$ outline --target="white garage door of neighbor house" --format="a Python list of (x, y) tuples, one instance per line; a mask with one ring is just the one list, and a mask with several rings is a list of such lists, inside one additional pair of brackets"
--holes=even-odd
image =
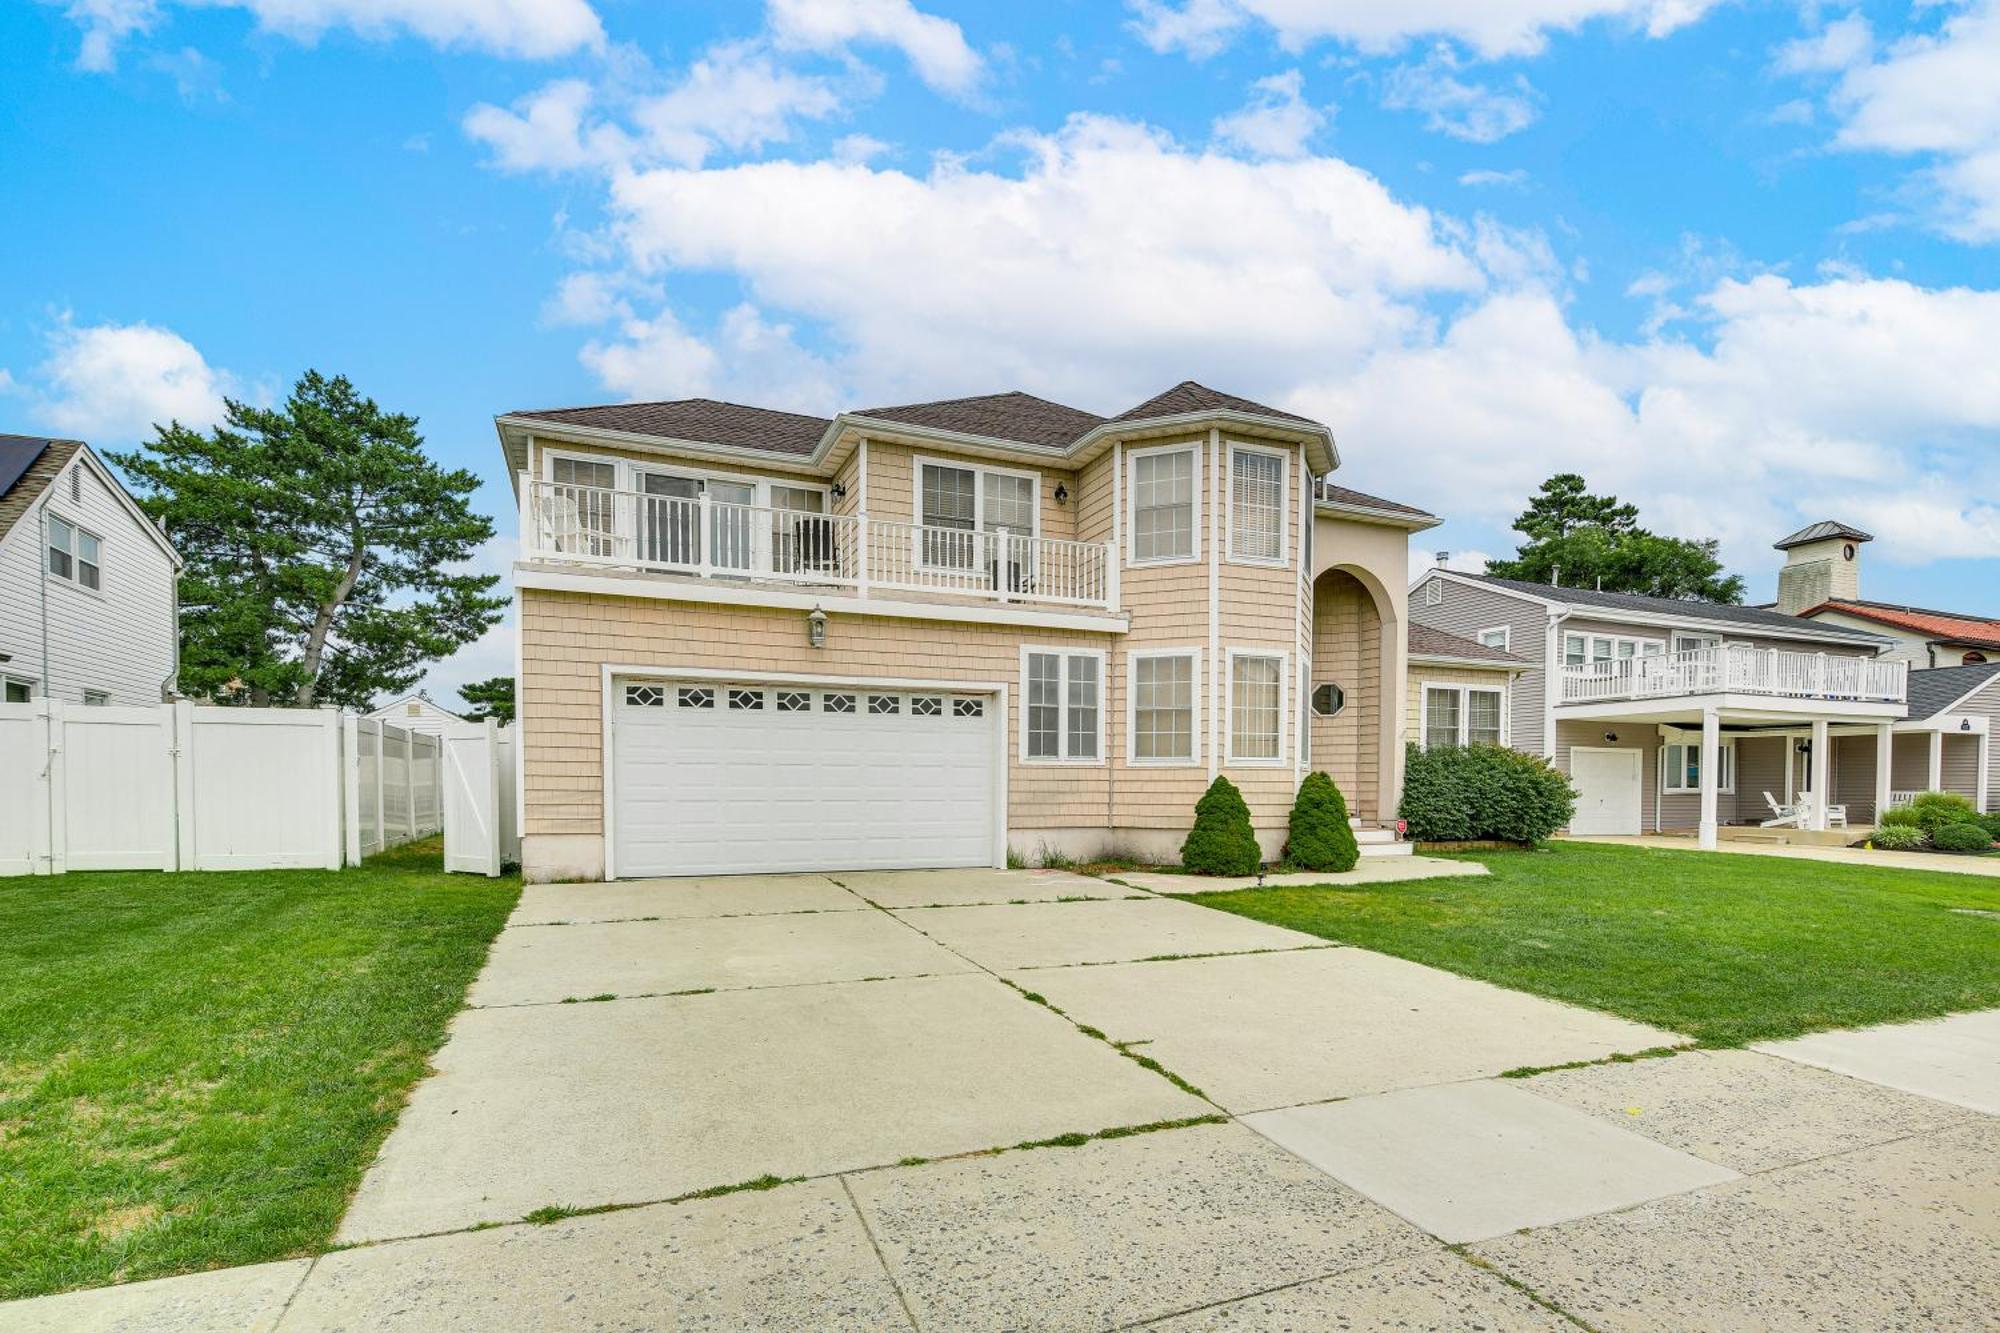
[(1570, 777), (1579, 794), (1570, 829), (1573, 834), (1615, 835), (1640, 833), (1642, 795), (1641, 772), (1641, 752), (1635, 749), (1599, 749), (1573, 748), (1570, 753)]
[(997, 699), (991, 695), (876, 688), (772, 685), (748, 682), (620, 679), (613, 683), (613, 872), (619, 877), (812, 870), (986, 866), (994, 862), (999, 814)]

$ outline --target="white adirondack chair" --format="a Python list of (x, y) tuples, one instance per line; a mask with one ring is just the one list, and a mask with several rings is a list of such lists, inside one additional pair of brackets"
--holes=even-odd
[[(1774, 817), (1760, 822), (1760, 826), (1765, 828), (1782, 827), (1802, 828), (1806, 817), (1805, 807), (1801, 804), (1784, 804), (1779, 802), (1771, 792), (1765, 791), (1763, 796)], [(1845, 825), (1845, 812), (1842, 806), (1842, 824)]]

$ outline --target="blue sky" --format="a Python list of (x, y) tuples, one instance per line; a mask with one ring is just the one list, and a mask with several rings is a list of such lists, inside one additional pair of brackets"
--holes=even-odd
[[(60, 0), (0, 6), (0, 150), (12, 236), (0, 256), (0, 428), (59, 431), (122, 447), (163, 418), (212, 418), (222, 395), (270, 399), (307, 366), (346, 373), (385, 404), (420, 415), (435, 454), (487, 478), (480, 501), (512, 528), (491, 416), (518, 407), (702, 394), (817, 411), (1016, 387), (1109, 412), (1186, 377), (1322, 417), (1342, 443), (1345, 483), (1434, 509), (1449, 521), (1416, 543), (1470, 560), (1511, 550), (1508, 521), (1547, 472), (1577, 469), (1669, 532), (1721, 538), (1731, 565), (1768, 596), (1780, 534), (1824, 516), (1872, 529), (1865, 595), (2000, 614), (2000, 0), (1849, 5), (1745, 0), (1147, 0), (997, 5), (925, 0), (809, 0), (669, 5), (620, 0)], [(438, 692), (509, 662), (499, 634), (432, 674)]]

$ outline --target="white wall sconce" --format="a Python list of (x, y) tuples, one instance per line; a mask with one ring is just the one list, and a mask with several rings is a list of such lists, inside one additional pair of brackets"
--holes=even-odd
[(816, 605), (807, 617), (807, 633), (810, 646), (815, 649), (822, 649), (826, 646), (828, 618), (823, 609)]

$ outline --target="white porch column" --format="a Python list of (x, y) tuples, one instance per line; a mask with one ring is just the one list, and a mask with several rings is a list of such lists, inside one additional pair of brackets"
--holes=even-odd
[(1828, 828), (1827, 810), (1830, 800), (1830, 751), (1829, 722), (1823, 717), (1812, 721), (1811, 750), (1811, 778), (1810, 782), (1812, 802), (1810, 828), (1814, 831), (1824, 831)]
[(1944, 734), (1941, 729), (1928, 732), (1929, 740), (1927, 782), (1926, 791), (1942, 791), (1942, 763)]
[(1893, 726), (1889, 723), (1883, 723), (1876, 728), (1875, 806), (1872, 823), (1879, 826), (1884, 812), (1890, 807), (1891, 801), (1893, 755)]
[(1718, 792), (1720, 755), (1719, 712), (1712, 707), (1703, 710), (1700, 767), (1700, 818), (1697, 843), (1702, 850), (1715, 850), (1718, 842)]

